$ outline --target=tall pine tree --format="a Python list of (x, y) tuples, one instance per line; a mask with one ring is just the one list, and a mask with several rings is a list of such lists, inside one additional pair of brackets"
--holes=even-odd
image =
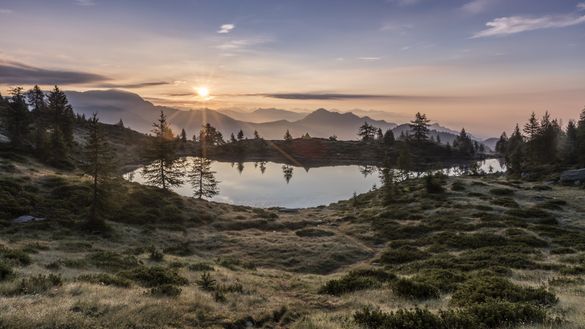
[(426, 118), (426, 114), (422, 114), (419, 112), (417, 112), (413, 121), (409, 124), (412, 134), (413, 140), (419, 143), (427, 141), (429, 137), (429, 124), (430, 120)]
[(192, 186), (194, 191), (194, 196), (199, 199), (206, 198), (211, 198), (219, 193), (218, 184), (219, 183), (214, 176), (215, 172), (211, 170), (211, 160), (206, 158), (200, 157), (194, 159), (193, 163), (188, 175)]
[(150, 163), (143, 168), (143, 174), (148, 183), (163, 188), (165, 191), (171, 187), (182, 185), (183, 172), (182, 163), (177, 155), (177, 140), (174, 136), (172, 131), (169, 126), (165, 114), (161, 111), (159, 119), (154, 123), (152, 132), (154, 136), (143, 151), (143, 161)]
[(110, 178), (115, 169), (113, 153), (105, 137), (100, 128), (99, 121), (97, 114), (93, 114), (92, 118), (88, 121), (88, 130), (89, 134), (84, 147), (84, 160), (82, 168), (92, 179), (92, 200), (87, 225), (93, 229), (100, 229), (105, 226), (103, 218), (99, 215), (106, 208), (107, 192), (107, 185)]

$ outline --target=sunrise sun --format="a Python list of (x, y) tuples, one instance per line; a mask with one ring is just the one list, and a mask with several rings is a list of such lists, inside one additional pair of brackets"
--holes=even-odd
[(210, 93), (208, 88), (204, 86), (201, 86), (196, 88), (197, 95), (202, 98), (205, 99), (209, 98)]

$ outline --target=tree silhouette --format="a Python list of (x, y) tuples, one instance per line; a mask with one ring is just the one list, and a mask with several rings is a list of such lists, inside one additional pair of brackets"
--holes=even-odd
[(239, 130), (238, 135), (237, 133), (237, 137), (238, 141), (242, 141), (244, 138), (244, 134), (242, 130)]
[(113, 153), (107, 141), (100, 128), (98, 116), (94, 113), (92, 117), (88, 122), (88, 136), (84, 148), (84, 161), (82, 167), (85, 173), (91, 176), (92, 182), (92, 200), (87, 225), (92, 228), (103, 228), (105, 224), (103, 220), (97, 213), (103, 210), (105, 205), (105, 201), (107, 197), (107, 190), (105, 187), (114, 170)]
[(392, 146), (395, 142), (395, 137), (393, 131), (390, 129), (388, 129), (385, 133), (384, 135), (383, 142), (386, 146)]
[(214, 127), (210, 123), (206, 123), (200, 131), (199, 135), (199, 139), (200, 143), (204, 146), (211, 146), (223, 144), (224, 142), (222, 134)]
[(287, 141), (292, 141), (293, 138), (288, 129), (287, 129), (284, 136), (284, 140)]
[(171, 187), (182, 185), (183, 172), (181, 167), (182, 163), (177, 156), (177, 141), (172, 132), (167, 122), (165, 114), (162, 110), (158, 121), (153, 124), (153, 130), (154, 138), (147, 145), (143, 152), (143, 161), (150, 163), (143, 168), (143, 175), (150, 184), (160, 187), (165, 190)]
[(68, 147), (73, 143), (73, 129), (75, 121), (73, 110), (64, 92), (62, 92), (56, 85), (48, 96), (48, 108), (49, 114), (52, 118), (52, 122), (53, 130), (60, 130), (61, 136)]
[(366, 122), (363, 122), (365, 123), (361, 125), (358, 130), (358, 135), (361, 139), (361, 140), (365, 142), (374, 140), (374, 137), (378, 129), (371, 125)]
[(0, 106), (0, 112), (5, 132), (10, 141), (11, 145), (16, 148), (20, 148), (24, 145), (29, 133), (30, 116), (24, 95), (22, 92), (22, 88), (17, 87), (10, 90), (11, 97), (9, 97), (8, 101), (2, 100), (2, 104)]
[(409, 126), (413, 134), (412, 136), (414, 140), (419, 143), (423, 142), (428, 140), (429, 132), (429, 124), (430, 120), (427, 119), (426, 114), (422, 114), (419, 112), (417, 112), (413, 121), (412, 120)]
[(199, 199), (206, 198), (211, 198), (219, 193), (218, 185), (219, 183), (214, 177), (215, 172), (211, 170), (211, 160), (201, 157), (194, 158), (192, 166), (189, 172), (189, 178), (194, 191), (194, 196)]
[(293, 175), (293, 171), (294, 169), (292, 166), (288, 165), (283, 165), (282, 167), (283, 175), (285, 179), (287, 184), (289, 183)]

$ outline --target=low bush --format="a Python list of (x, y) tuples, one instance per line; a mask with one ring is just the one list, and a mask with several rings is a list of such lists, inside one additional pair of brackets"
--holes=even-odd
[(169, 297), (174, 298), (178, 297), (181, 293), (182, 289), (174, 285), (170, 284), (165, 284), (151, 288), (149, 292), (152, 296), (161, 297)]
[(521, 218), (542, 218), (551, 217), (550, 213), (541, 209), (537, 208), (521, 208), (517, 209), (511, 209), (507, 211), (506, 212), (507, 215), (513, 216)]
[(501, 197), (503, 198), (498, 198), (491, 200), (491, 203), (494, 205), (510, 208), (519, 208), (519, 204), (512, 198), (506, 197)]
[(6, 262), (16, 265), (25, 266), (31, 264), (31, 259), (29, 255), (22, 250), (12, 249), (7, 248), (3, 246), (0, 246), (0, 260), (4, 260)]
[(428, 270), (424, 270), (416, 275), (411, 279), (414, 281), (428, 284), (438, 288), (441, 292), (450, 292), (454, 291), (459, 284), (465, 281), (467, 277), (463, 273), (459, 271), (453, 270), (432, 269)]
[(490, 193), (494, 195), (501, 196), (510, 196), (514, 194), (514, 190), (506, 188), (495, 188), (490, 190)]
[(549, 306), (555, 304), (558, 300), (554, 294), (542, 288), (523, 287), (515, 284), (503, 278), (483, 276), (471, 279), (462, 284), (454, 293), (451, 300), (452, 304), (458, 306), (466, 306), (490, 302), (505, 301), (512, 303), (525, 303), (543, 306)]
[(212, 278), (212, 277), (209, 272), (204, 272), (196, 282), (199, 287), (203, 290), (208, 291), (215, 291), (217, 287), (217, 285), (216, 280)]
[(398, 296), (409, 299), (420, 300), (439, 298), (440, 294), (438, 288), (430, 284), (424, 282), (420, 282), (408, 279), (399, 279), (393, 283), (392, 288), (393, 292)]
[(411, 309), (401, 309), (388, 313), (368, 308), (363, 309), (354, 313), (353, 319), (360, 326), (370, 329), (460, 329), (479, 328), (483, 329), (492, 328), (507, 328), (523, 324), (531, 324), (544, 323), (559, 324), (552, 320), (542, 308), (528, 304), (517, 304), (506, 302), (491, 302), (486, 304), (476, 305), (464, 309), (440, 311), (436, 314), (426, 309), (415, 308)]
[(195, 263), (187, 266), (187, 269), (194, 272), (210, 272), (215, 270), (213, 266), (209, 264), (205, 263)]
[(87, 282), (89, 283), (109, 286), (113, 286), (126, 288), (131, 286), (131, 281), (125, 278), (120, 277), (115, 275), (112, 275), (104, 273), (98, 273), (94, 274), (87, 274), (77, 277), (77, 281)]
[(141, 265), (137, 258), (133, 256), (123, 255), (114, 252), (108, 251), (98, 251), (100, 252), (93, 253), (87, 256), (86, 259), (88, 263), (95, 266), (99, 268), (110, 270), (124, 270), (136, 267)]
[(63, 282), (61, 276), (56, 275), (52, 274), (47, 275), (39, 274), (39, 275), (23, 278), (15, 283), (15, 284), (4, 287), (0, 292), (3, 295), (9, 296), (24, 295), (40, 294), (45, 292), (52, 288), (56, 287), (61, 286)]
[(374, 288), (382, 286), (383, 283), (392, 281), (396, 279), (395, 275), (382, 270), (372, 269), (363, 269), (350, 272), (340, 279), (327, 281), (327, 283), (320, 288), (319, 293), (338, 296), (347, 293)]
[(391, 265), (408, 263), (411, 262), (428, 258), (430, 255), (429, 253), (421, 251), (414, 247), (410, 246), (403, 246), (395, 249), (391, 249), (384, 251), (380, 257), (380, 262)]
[(156, 247), (152, 246), (149, 251), (150, 252), (149, 259), (154, 262), (161, 262), (164, 258), (164, 253), (157, 249)]
[(157, 266), (149, 267), (141, 266), (131, 270), (120, 272), (119, 275), (124, 278), (137, 282), (146, 287), (153, 287), (167, 284), (180, 285), (184, 285), (188, 283), (187, 279), (181, 276), (174, 270)]
[(13, 273), (13, 270), (11, 266), (6, 263), (2, 261), (0, 261), (0, 282), (12, 277)]
[(451, 188), (452, 191), (465, 191), (466, 189), (465, 184), (463, 182), (457, 181), (452, 183)]

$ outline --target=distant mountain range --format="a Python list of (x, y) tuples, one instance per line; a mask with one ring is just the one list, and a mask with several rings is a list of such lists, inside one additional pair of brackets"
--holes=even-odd
[[(251, 112), (241, 112), (232, 109), (218, 110), (205, 109), (187, 110), (182, 110), (155, 105), (136, 94), (117, 90), (94, 90), (83, 92), (70, 91), (66, 93), (76, 112), (88, 116), (94, 113), (98, 113), (101, 121), (105, 123), (116, 123), (121, 119), (127, 127), (145, 133), (150, 132), (153, 123), (157, 118), (161, 110), (167, 115), (170, 125), (177, 134), (181, 129), (185, 129), (189, 137), (197, 133), (204, 124), (209, 123), (223, 133), (226, 140), (231, 133), (235, 134), (241, 129), (247, 137), (252, 137), (255, 130), (263, 137), (267, 139), (282, 139), (285, 131), (289, 130), (293, 137), (299, 137), (307, 133), (311, 136), (326, 138), (334, 135), (343, 140), (357, 140), (357, 132), (359, 127), (366, 122), (383, 130), (392, 129), (397, 137), (403, 132), (409, 131), (408, 123), (400, 125), (382, 120), (378, 120), (365, 116), (359, 116), (351, 112), (343, 113), (321, 109), (308, 113), (302, 113), (272, 108), (258, 110)], [(430, 128), (433, 136), (439, 135), (442, 142), (452, 142), (458, 132), (441, 126), (434, 123)]]

